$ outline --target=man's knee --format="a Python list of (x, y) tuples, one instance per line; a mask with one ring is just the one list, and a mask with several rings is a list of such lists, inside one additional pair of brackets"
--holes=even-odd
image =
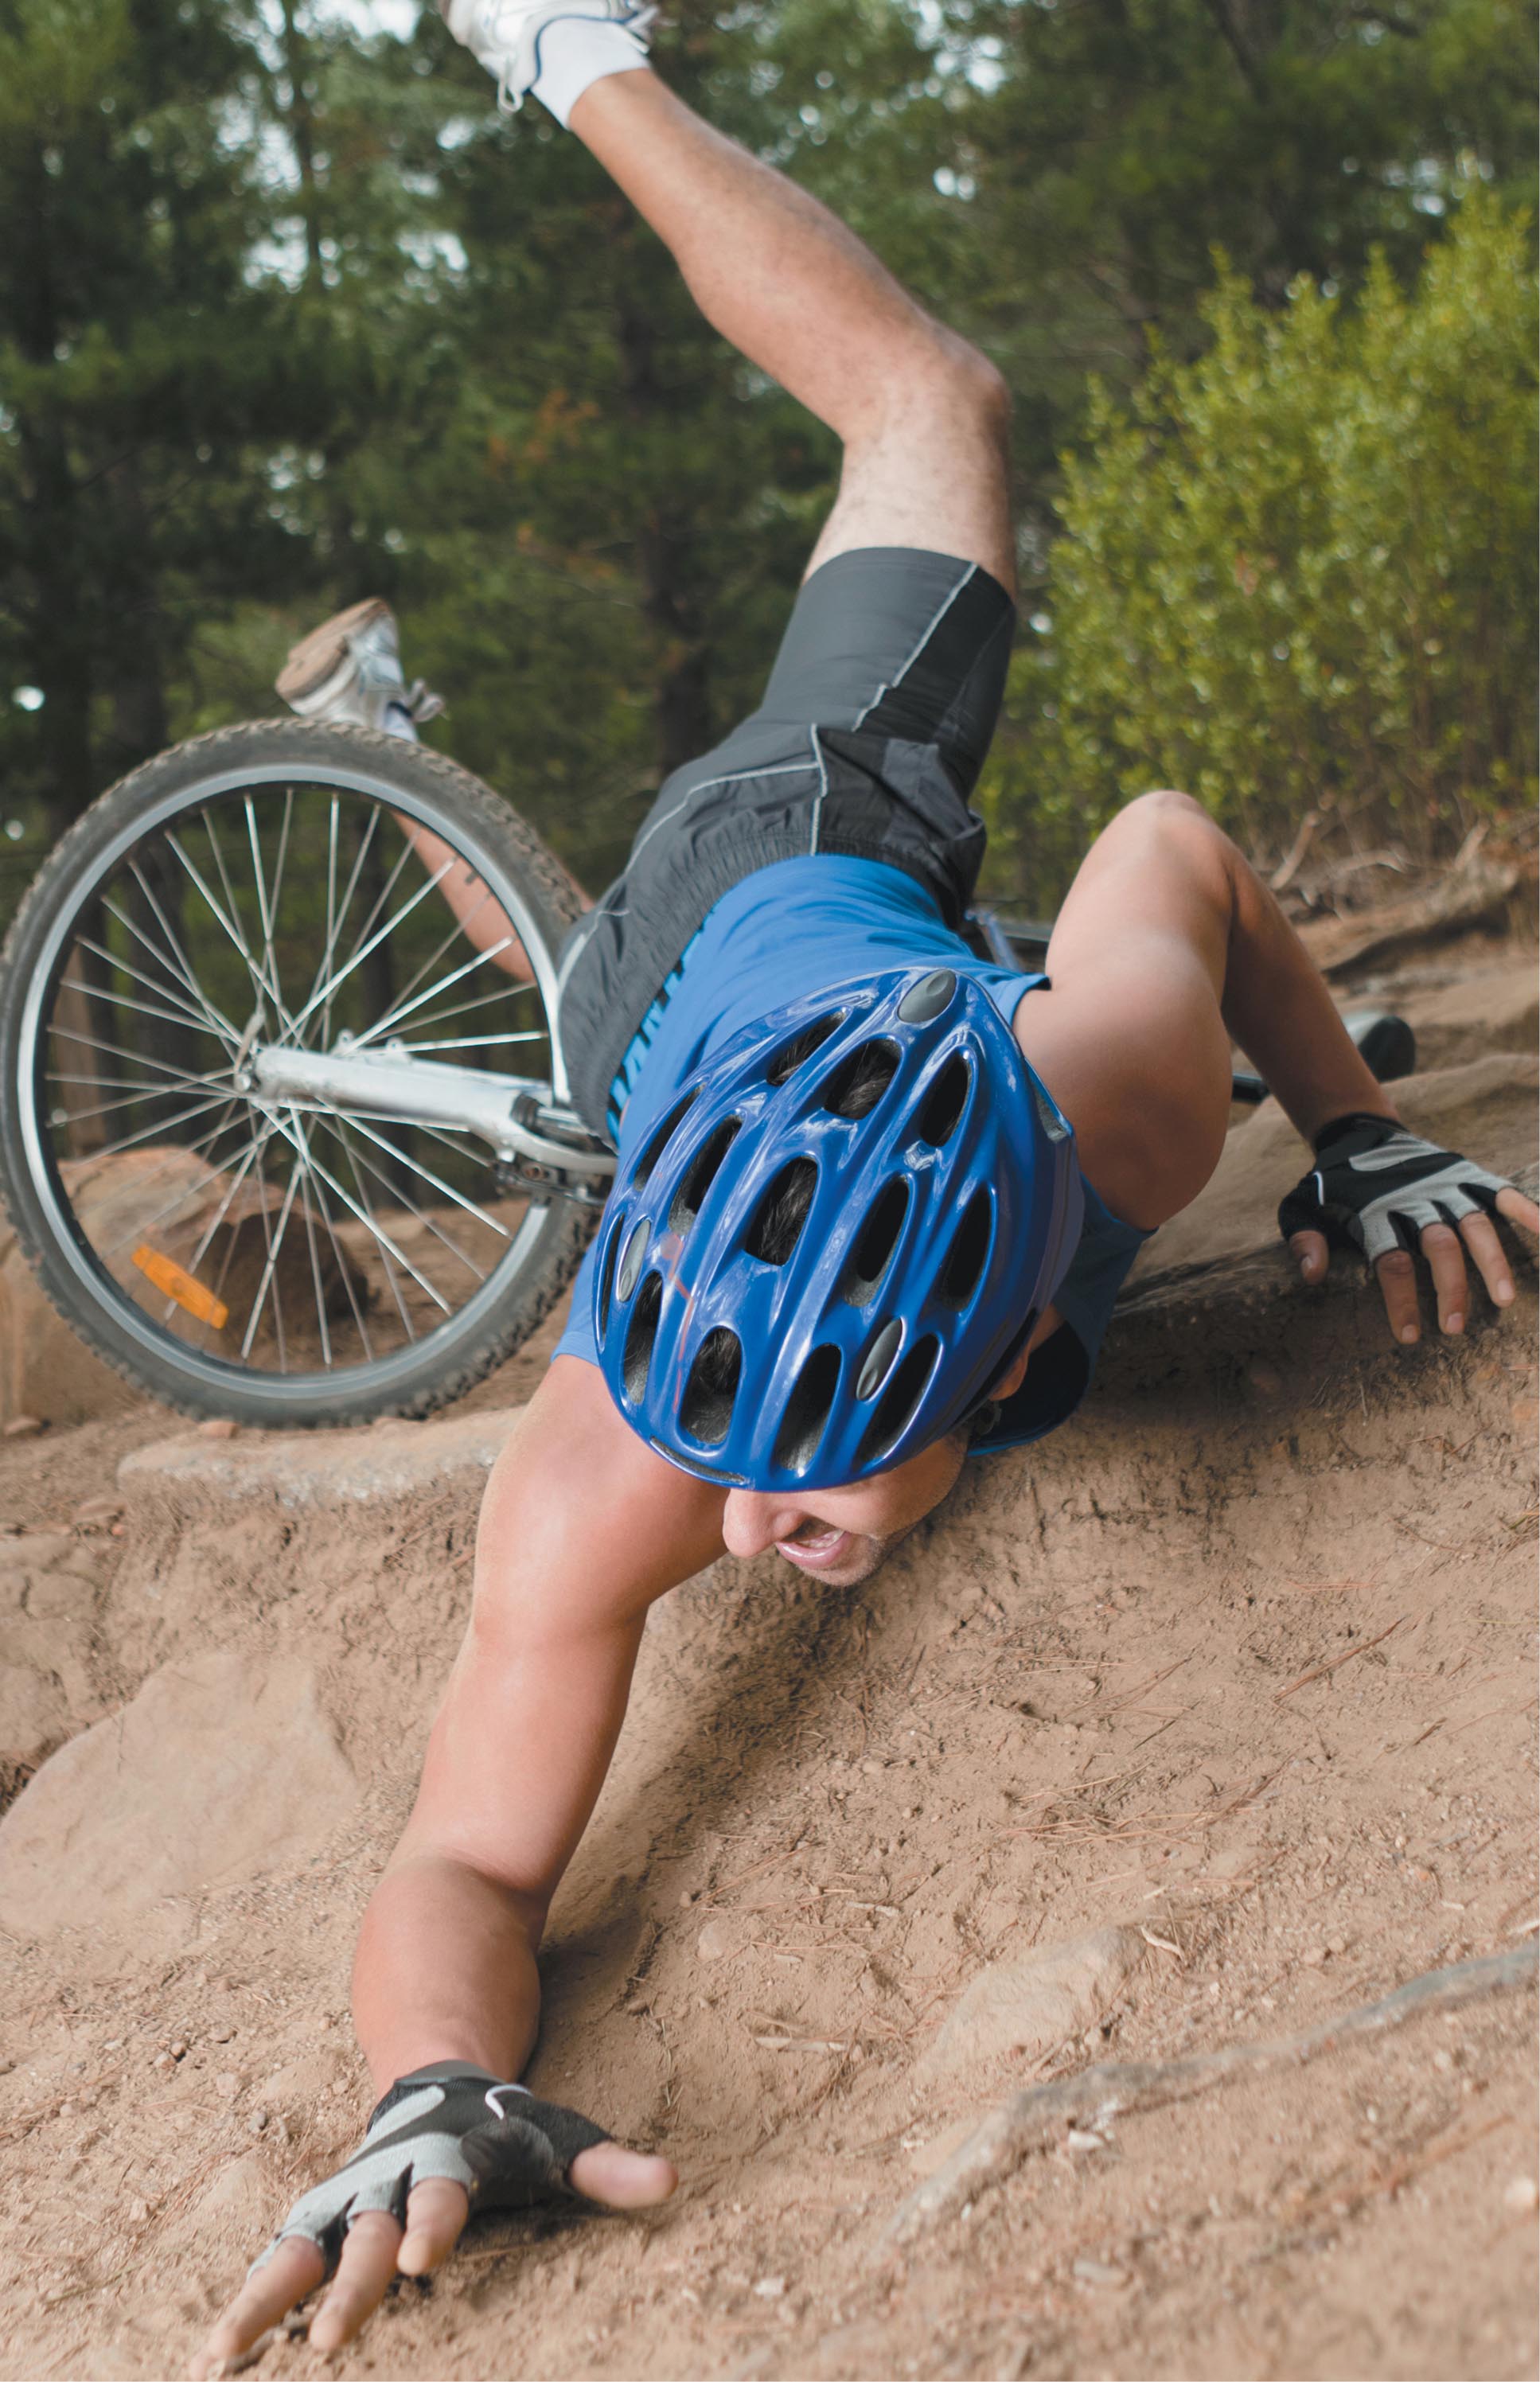
[(1213, 822), (1203, 806), (1188, 793), (1173, 789), (1153, 789), (1130, 800), (1118, 816), (1157, 825), (1164, 821), (1190, 823), (1199, 821), (1212, 826)]

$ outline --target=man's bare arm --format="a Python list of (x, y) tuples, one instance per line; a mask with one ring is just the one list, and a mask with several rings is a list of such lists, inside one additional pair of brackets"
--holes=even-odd
[[(540, 2005), (536, 1954), (551, 1898), (597, 1799), (620, 1730), (647, 1604), (721, 1553), (721, 1496), (662, 1462), (622, 1422), (596, 1368), (568, 1357), (553, 1364), (493, 1472), (481, 1513), (474, 1613), (434, 1728), (413, 1814), (368, 1909), (354, 1963), (354, 2015), (377, 2094), (403, 2075), (453, 2058), (513, 2080), (533, 2050)], [(467, 2193), (455, 2183), (429, 2178), (412, 2188), (403, 2226), (381, 2210), (356, 2215), (310, 2339), (328, 2353), (351, 2339), (378, 2303), (396, 2272), (426, 2274), (449, 2254), (467, 2220)], [(313, 2241), (287, 2238), (237, 2295), (192, 2367), (199, 2376), (243, 2351), (322, 2278), (326, 2261)], [(577, 2191), (610, 2207), (644, 2206), (667, 2196), (676, 2179), (668, 2163), (604, 2140), (579, 2153), (569, 2172)]]
[[(1053, 989), (1029, 997), (1016, 1013), (1017, 1038), (1074, 1123), (1086, 1173), (1116, 1212), (1147, 1228), (1163, 1222), (1197, 1195), (1217, 1161), (1228, 1123), (1231, 1038), (1247, 1052), (1307, 1140), (1332, 1119), (1356, 1111), (1394, 1119), (1397, 1110), (1348, 1037), (1324, 980), (1271, 894), (1236, 846), (1188, 796), (1161, 792), (1130, 804), (1094, 843), (1058, 916), (1047, 960)], [(1493, 1223), (1477, 1214), (1460, 1227), (1432, 1226), (1421, 1235), (1444, 1330), (1460, 1330), (1469, 1305), (1464, 1259), (1469, 1254), (1498, 1307), (1513, 1297), (1511, 1268)], [(1399, 1248), (1376, 1264), (1391, 1327), (1403, 1341), (1419, 1336), (1415, 1259)], [(1302, 1234), (1292, 1244), (1307, 1282), (1325, 1271), (1326, 1245), (1319, 1234)], [(1534, 1202), (1505, 1189), (1498, 1212), (1533, 1233), (1538, 1221)]]

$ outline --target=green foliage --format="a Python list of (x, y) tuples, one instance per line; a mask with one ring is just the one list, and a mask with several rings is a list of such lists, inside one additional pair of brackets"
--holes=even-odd
[[(754, 701), (839, 468), (832, 439), (703, 326), (670, 261), (579, 145), (530, 104), (512, 120), (428, 5), (410, 39), (363, 31), (363, 11), (312, 0), (0, 0), (0, 925), (41, 851), (105, 784), (171, 737), (276, 707), (270, 681), (290, 640), (332, 608), (377, 591), (401, 614), (409, 666), (444, 688), (451, 708), (434, 736), (511, 795), (591, 884), (613, 870), (659, 773), (713, 741)], [(1269, 306), (1303, 270), (1356, 293), (1376, 240), (1401, 282), (1441, 210), (1474, 180), (1510, 200), (1532, 178), (1532, 23), (1509, 0), (778, 0), (754, 9), (674, 0), (658, 50), (667, 78), (717, 122), (830, 200), (930, 306), (991, 350), (1016, 390), (1028, 563), (1039, 568), (1055, 529), (1056, 453), (1080, 428), (1092, 371), (1126, 398), (1140, 378), (1152, 325), (1177, 362), (1199, 351), (1214, 241)], [(1026, 853), (1055, 818), (1016, 742), (992, 780), (1000, 817)], [(1513, 596), (1492, 571), (1493, 652)], [(1506, 466), (1471, 448), (1468, 489)], [(1453, 781), (1442, 746), (1429, 783)]]
[(1353, 310), (1301, 279), (1280, 313), (1263, 308), (1230, 269), (1202, 310), (1211, 343), (1198, 361), (1180, 363), (1157, 346), (1147, 375), (1127, 406), (1097, 390), (1082, 449), (1066, 461), (1061, 521), (1036, 633), (1017, 655), (1011, 706), (1017, 728), (992, 785), (997, 817), (1017, 828), (1014, 870), (1040, 884), (1119, 802), (1153, 784), (1182, 786), (1253, 847), (1279, 846), (1307, 808), (1360, 811), (1417, 849), (1527, 791), (1535, 768), (1533, 664), (1537, 620), (1531, 461), (1534, 447), (1536, 305), (1527, 224), (1480, 194), (1470, 198), (1408, 297), (1377, 258)]

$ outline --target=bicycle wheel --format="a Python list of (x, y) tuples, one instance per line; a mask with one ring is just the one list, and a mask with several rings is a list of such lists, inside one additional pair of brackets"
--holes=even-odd
[(264, 1099), (244, 1089), (246, 1053), (262, 1041), (323, 1051), (339, 1041), (524, 1078), (566, 1093), (553, 1025), (556, 945), (581, 904), (575, 886), (529, 828), (482, 782), (430, 749), (372, 731), (277, 720), (216, 731), (162, 754), (104, 795), (64, 838), (31, 890), (0, 956), (0, 1195), (49, 1299), (99, 1356), (154, 1396), (184, 1411), (286, 1428), (427, 1412), (472, 1385), (529, 1335), (569, 1279), (593, 1225), (592, 1213), (500, 1176), (489, 1148), (467, 1132), (316, 1102)]

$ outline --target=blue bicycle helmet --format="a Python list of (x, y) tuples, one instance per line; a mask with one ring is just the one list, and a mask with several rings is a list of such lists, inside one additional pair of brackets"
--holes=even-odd
[(601, 1369), (622, 1417), (671, 1463), (725, 1488), (815, 1490), (851, 1483), (894, 1466), (945, 1434), (990, 1395), (1063, 1279), (1079, 1235), (1084, 1198), (1071, 1134), (983, 987), (945, 968), (888, 972), (790, 1003), (722, 1046), (617, 1178), (604, 1218), (595, 1273), (595, 1326)]

